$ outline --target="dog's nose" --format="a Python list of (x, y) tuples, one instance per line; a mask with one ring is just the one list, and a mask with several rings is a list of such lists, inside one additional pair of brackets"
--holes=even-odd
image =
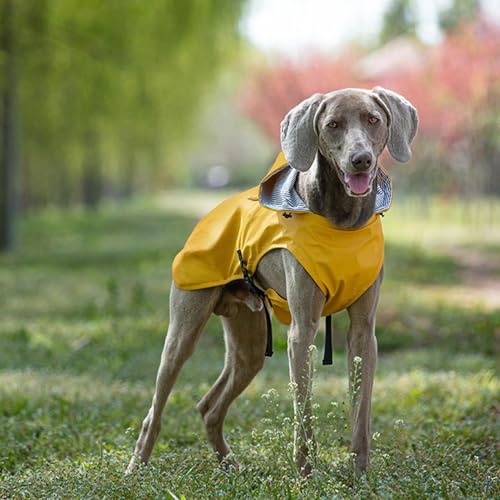
[(367, 151), (363, 151), (359, 152), (351, 154), (351, 163), (353, 167), (357, 170), (361, 171), (368, 170), (372, 165), (373, 159), (371, 153)]

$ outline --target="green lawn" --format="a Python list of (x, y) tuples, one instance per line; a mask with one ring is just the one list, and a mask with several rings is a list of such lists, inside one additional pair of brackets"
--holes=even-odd
[(348, 396), (344, 346), (347, 321), (344, 313), (336, 316), (334, 367), (324, 367), (317, 361), (314, 391), (315, 415), (319, 454), (312, 479), (301, 481), (291, 460), (292, 426), (284, 327), (275, 323), (275, 354), (245, 393), (232, 405), (226, 424), (227, 437), (244, 468), (231, 474), (220, 470), (205, 440), (203, 425), (194, 405), (216, 379), (223, 363), (223, 341), (217, 317), (211, 320), (194, 356), (186, 364), (165, 411), (163, 430), (149, 466), (128, 477), (122, 476), (150, 401), (168, 315), (168, 294), (171, 260), (182, 245), (200, 211), (206, 210), (213, 198), (201, 193), (171, 193), (161, 198), (120, 206), (109, 206), (96, 213), (50, 211), (26, 217), (21, 224), (18, 254), (0, 258), (0, 497), (127, 498), (313, 498), (492, 498), (500, 496), (495, 428), (499, 407), (500, 385), (495, 366), (495, 338), (500, 336), (500, 285), (500, 203), (457, 205), (434, 201), (422, 205), (411, 199), (394, 207), (384, 219), (386, 238), (386, 273), (377, 329), (380, 357), (374, 393), (373, 466), (365, 477), (355, 478), (349, 448)]

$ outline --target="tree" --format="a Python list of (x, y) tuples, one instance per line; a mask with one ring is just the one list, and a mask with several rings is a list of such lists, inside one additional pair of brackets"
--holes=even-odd
[[(19, 114), (20, 131), (21, 199), (24, 205), (66, 204), (81, 202), (88, 206), (96, 206), (105, 194), (130, 192), (138, 187), (145, 189), (178, 175), (176, 161), (193, 136), (191, 129), (196, 123), (196, 113), (222, 66), (233, 59), (238, 47), (238, 21), (245, 0), (148, 0), (85, 0), (0, 0), (0, 9), (15, 8), (15, 19), (5, 14), (0, 21), (1, 93), (8, 105), (2, 105), (2, 121), (10, 145), (15, 144), (12, 125)], [(12, 177), (13, 151), (2, 146), (1, 175), (9, 175), (8, 182), (2, 182), (1, 190), (0, 220), (11, 220), (14, 192)], [(19, 106), (16, 110), (14, 88), (17, 92)], [(15, 61), (18, 62), (16, 83)]]
[(450, 33), (454, 31), (463, 23), (473, 21), (477, 19), (479, 15), (480, 7), (479, 0), (453, 0), (450, 6), (439, 13), (439, 24), (442, 30), (447, 33)]
[[(248, 85), (242, 96), (242, 106), (245, 113), (253, 119), (266, 134), (279, 144), (279, 125), (288, 110), (302, 99), (316, 92), (351, 86), (370, 88), (376, 85), (382, 85), (406, 96), (418, 109), (420, 120), (416, 159), (421, 161), (419, 168), (426, 169), (425, 176), (418, 175), (418, 181), (424, 180), (427, 191), (440, 189), (472, 195), (483, 193), (500, 195), (500, 126), (498, 121), (500, 101), (500, 28), (480, 18), (477, 22), (463, 24), (454, 32), (447, 35), (441, 44), (433, 48), (421, 47), (425, 55), (413, 64), (404, 68), (391, 66), (375, 78), (361, 78), (363, 57), (347, 53), (334, 59), (321, 58), (294, 65), (288, 63), (263, 69)], [(356, 60), (362, 62), (359, 66), (352, 63)]]
[(450, 191), (460, 191), (471, 196), (483, 193), (500, 195), (500, 175), (498, 167), (500, 159), (500, 128), (498, 120), (500, 97), (500, 28), (479, 17), (475, 22), (463, 23), (451, 33), (447, 34), (441, 44), (429, 51), (426, 63), (423, 67), (387, 74), (380, 78), (379, 83), (395, 90), (408, 97), (418, 109), (420, 118), (419, 136), (428, 149), (432, 145), (432, 153), (425, 161), (439, 165), (440, 175), (448, 185)]
[(12, 0), (4, 0), (2, 6), (2, 33), (0, 33), (0, 49), (2, 58), (3, 76), (1, 88), (1, 108), (0, 125), (1, 129), (0, 172), (0, 251), (12, 249), (14, 242), (14, 230), (16, 211), (17, 146), (17, 105), (16, 44), (14, 23), (15, 19), (14, 4)]
[(413, 0), (393, 0), (384, 15), (382, 28), (379, 39), (382, 45), (399, 36), (404, 35), (409, 36), (407, 35), (415, 36), (416, 32), (417, 18), (416, 20), (415, 6)]
[(359, 57), (354, 51), (348, 51), (334, 60), (323, 57), (314, 57), (305, 62), (294, 64), (289, 61), (263, 68), (255, 72), (254, 78), (250, 80), (242, 91), (240, 101), (241, 108), (246, 115), (253, 119), (265, 134), (278, 144), (279, 138), (280, 122), (288, 111), (302, 100), (317, 92), (327, 92), (333, 89), (351, 86), (355, 86), (359, 81), (355, 67), (351, 62)]

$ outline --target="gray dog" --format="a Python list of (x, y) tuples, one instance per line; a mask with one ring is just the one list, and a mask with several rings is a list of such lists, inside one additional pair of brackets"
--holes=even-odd
[[(294, 439), (296, 464), (303, 475), (311, 473), (311, 454), (315, 450), (311, 419), (311, 388), (310, 347), (313, 343), (321, 316), (339, 309), (326, 306), (336, 291), (328, 292), (314, 276), (314, 272), (304, 267), (302, 258), (287, 244), (274, 243), (256, 262), (248, 262), (255, 288), (248, 289), (242, 279), (236, 280), (229, 270), (224, 284), (185, 289), (174, 276), (170, 299), (170, 323), (161, 358), (152, 405), (145, 419), (127, 472), (131, 472), (137, 460), (147, 463), (160, 430), (162, 411), (183, 364), (194, 351), (197, 341), (210, 315), (214, 313), (222, 316), (226, 345), (225, 367), (214, 385), (198, 404), (210, 443), (223, 465), (238, 465), (223, 435), (223, 423), (230, 404), (249, 384), (262, 367), (266, 350), (267, 307), (262, 294), (272, 294), (286, 302), (289, 311), (288, 352), (291, 384), (295, 387), (294, 402), (295, 419), (299, 422)], [(415, 135), (418, 122), (416, 109), (397, 93), (378, 87), (372, 90), (346, 89), (322, 95), (316, 94), (299, 104), (287, 114), (281, 125), (281, 142), (288, 169), (294, 176), (293, 189), (303, 207), (318, 224), (354, 236), (376, 218), (376, 203), (380, 169), (376, 161), (386, 146), (394, 159), (406, 163), (411, 157), (410, 145)], [(383, 247), (380, 263), (364, 290), (343, 304), (351, 318), (348, 336), (348, 362), (351, 379), (355, 361), (361, 360), (360, 385), (353, 393), (352, 422), (352, 451), (355, 455), (357, 471), (361, 473), (368, 467), (370, 458), (371, 397), (377, 357), (377, 344), (375, 334), (375, 316), (383, 274)], [(291, 213), (282, 213), (277, 224), (296, 224), (302, 215)], [(370, 257), (359, 247), (348, 248), (348, 253), (360, 262)], [(332, 257), (329, 268), (334, 271), (336, 259)], [(244, 203), (251, 203), (252, 197), (247, 195)], [(328, 251), (321, 250), (319, 256), (328, 255)], [(316, 239), (312, 236), (291, 239)], [(247, 262), (241, 259), (242, 271)], [(341, 286), (348, 290), (350, 283)]]

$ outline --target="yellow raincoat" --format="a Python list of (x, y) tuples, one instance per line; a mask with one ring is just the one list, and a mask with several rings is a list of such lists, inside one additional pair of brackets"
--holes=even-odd
[[(199, 221), (183, 248), (173, 261), (173, 278), (178, 289), (193, 290), (224, 285), (243, 278), (239, 260), (236, 251), (240, 249), (250, 274), (255, 273), (260, 259), (272, 249), (284, 248), (290, 251), (305, 269), (326, 297), (324, 316), (344, 309), (353, 303), (374, 283), (382, 268), (384, 257), (384, 243), (380, 215), (376, 213), (363, 228), (353, 230), (337, 229), (324, 217), (308, 212), (291, 212), (267, 208), (259, 203), (259, 185), (224, 201)], [(291, 320), (287, 302), (272, 289), (267, 289), (266, 294), (279, 321), (288, 325)], [(263, 182), (278, 170), (288, 165), (281, 152)]]

